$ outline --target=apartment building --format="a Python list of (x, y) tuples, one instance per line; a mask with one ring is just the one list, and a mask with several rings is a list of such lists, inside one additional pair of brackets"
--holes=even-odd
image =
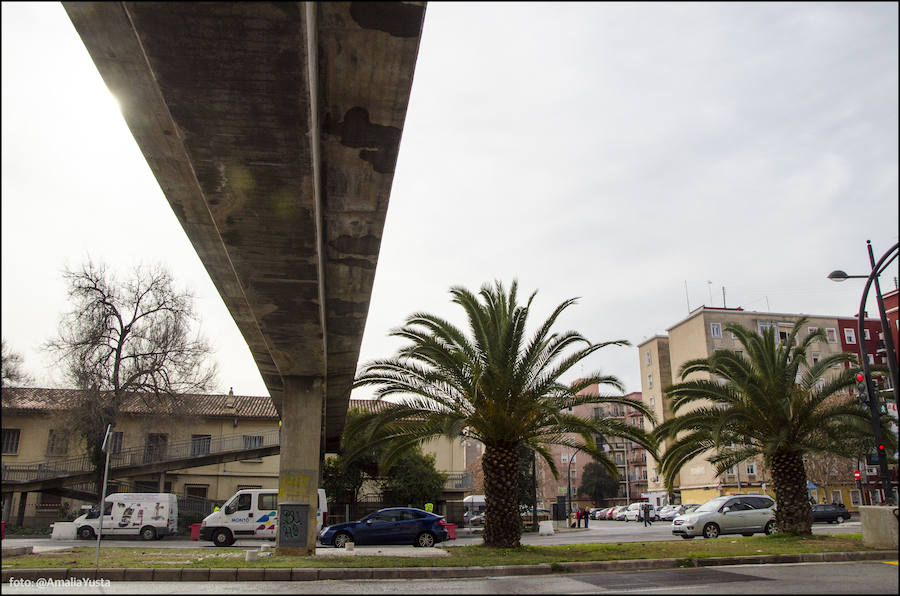
[[(251, 449), (278, 443), (280, 423), (279, 417), (269, 396), (241, 396), (230, 393), (214, 395), (184, 395), (160, 404), (147, 396), (131, 396), (125, 400), (111, 438), (111, 459), (137, 456), (138, 462), (161, 462), (178, 452), (200, 457), (215, 453), (217, 445), (231, 444), (234, 449)], [(57, 519), (59, 510), (67, 503), (72, 507), (79, 507), (83, 501), (43, 492), (25, 494), (25, 506), (20, 505), (23, 496), (5, 481), (11, 469), (31, 464), (49, 469), (70, 465), (85, 455), (83, 440), (71, 428), (69, 418), (82, 393), (76, 390), (35, 388), (2, 388), (2, 407), (3, 520), (8, 521), (22, 510), (27, 524)], [(221, 502), (242, 488), (278, 488), (280, 455), (276, 454), (114, 479), (110, 483), (111, 487), (146, 492), (169, 492)], [(470, 490), (471, 480), (465, 473), (464, 448), (459, 442), (442, 439), (423, 445), (423, 451), (435, 454), (437, 468), (449, 475), (445, 492), (448, 499), (461, 498)], [(350, 406), (369, 410), (374, 408), (372, 400), (350, 400)]]
[[(725, 330), (726, 323), (737, 323), (759, 332), (772, 327), (782, 339), (786, 339), (802, 315), (794, 314), (747, 311), (741, 308), (713, 308), (701, 306), (667, 330), (667, 334), (654, 336), (637, 345), (643, 395), (659, 422), (669, 419), (673, 413), (664, 392), (670, 384), (681, 381), (680, 368), (688, 360), (707, 357), (717, 349), (743, 350), (737, 338)], [(703, 455), (696, 458), (683, 467), (675, 482), (676, 495), (668, 495), (656, 461), (650, 457), (647, 462), (648, 485), (647, 492), (652, 503), (660, 505), (670, 502), (701, 503), (713, 497), (734, 492), (771, 492), (761, 461), (746, 461), (719, 477)], [(855, 336), (855, 318), (807, 315), (806, 329), (799, 330), (800, 338), (820, 328), (825, 330), (826, 340), (817, 344), (810, 352), (810, 359), (814, 362), (831, 354), (843, 352), (858, 353), (858, 342)], [(880, 321), (868, 318), (865, 323), (867, 347), (874, 356), (875, 362), (886, 363), (884, 351), (878, 352)], [(828, 500), (839, 500), (849, 506), (861, 503), (861, 495), (849, 478), (847, 485), (840, 487), (837, 494), (828, 494)], [(702, 374), (696, 373), (689, 378), (703, 378)], [(840, 366), (832, 374), (841, 373)], [(648, 422), (645, 430), (653, 430)], [(664, 453), (666, 444), (659, 449)]]
[[(555, 444), (551, 449), (559, 474), (558, 478), (554, 478), (548, 467), (542, 460), (538, 459), (539, 497), (544, 507), (569, 494), (570, 486), (573, 505), (591, 507), (595, 504), (585, 495), (577, 494), (583, 479), (585, 466), (593, 460), (589, 455)], [(620, 477), (619, 494), (608, 500), (608, 504), (626, 504), (646, 496), (647, 480), (647, 456), (643, 447), (633, 442), (617, 437), (604, 437), (603, 448), (616, 464)], [(583, 417), (614, 417), (640, 427), (644, 425), (643, 415), (633, 408), (618, 404), (584, 404), (569, 409), (570, 413)], [(598, 394), (598, 385), (591, 385), (580, 394)], [(641, 392), (634, 392), (627, 395), (630, 399), (641, 400)]]

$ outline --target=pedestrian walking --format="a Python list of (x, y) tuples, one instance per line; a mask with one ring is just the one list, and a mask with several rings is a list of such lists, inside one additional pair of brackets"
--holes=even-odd
[(590, 516), (590, 512), (589, 512), (586, 507), (583, 511), (583, 515), (585, 527), (585, 529), (588, 529), (589, 525)]
[(581, 528), (582, 512), (581, 508), (576, 508), (575, 516), (576, 518), (577, 528)]
[(643, 517), (644, 523), (644, 527), (651, 526), (652, 522), (650, 519), (651, 512), (650, 511), (650, 506), (648, 502), (642, 506)]

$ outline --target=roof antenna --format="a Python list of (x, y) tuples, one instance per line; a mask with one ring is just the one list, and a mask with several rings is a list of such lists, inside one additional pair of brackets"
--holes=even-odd
[(726, 287), (722, 286), (723, 307), (723, 309), (726, 308), (726, 295), (725, 288)]
[(684, 282), (685, 286), (685, 290), (686, 300), (687, 304), (688, 314), (691, 312), (689, 300), (688, 291), (687, 281), (685, 280)]
[(710, 309), (712, 306), (712, 299), (711, 288), (712, 282), (711, 280), (707, 280), (709, 295), (709, 303)]

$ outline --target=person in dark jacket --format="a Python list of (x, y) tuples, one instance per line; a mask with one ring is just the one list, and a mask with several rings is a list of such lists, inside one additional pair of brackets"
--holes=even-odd
[(642, 511), (644, 524), (644, 527), (651, 526), (653, 522), (650, 520), (651, 514), (651, 508), (648, 502), (641, 506)]

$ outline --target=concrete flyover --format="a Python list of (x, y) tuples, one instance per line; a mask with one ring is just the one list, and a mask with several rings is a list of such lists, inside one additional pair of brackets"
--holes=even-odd
[[(357, 363), (424, 18), (425, 2), (246, 3), (62, 2), (108, 88), (117, 99), (126, 122), (174, 212), (196, 250), (247, 343), (283, 421), (280, 491), (283, 499), (315, 504), (321, 450), (337, 448)], [(313, 547), (315, 523), (307, 525), (308, 544)]]

